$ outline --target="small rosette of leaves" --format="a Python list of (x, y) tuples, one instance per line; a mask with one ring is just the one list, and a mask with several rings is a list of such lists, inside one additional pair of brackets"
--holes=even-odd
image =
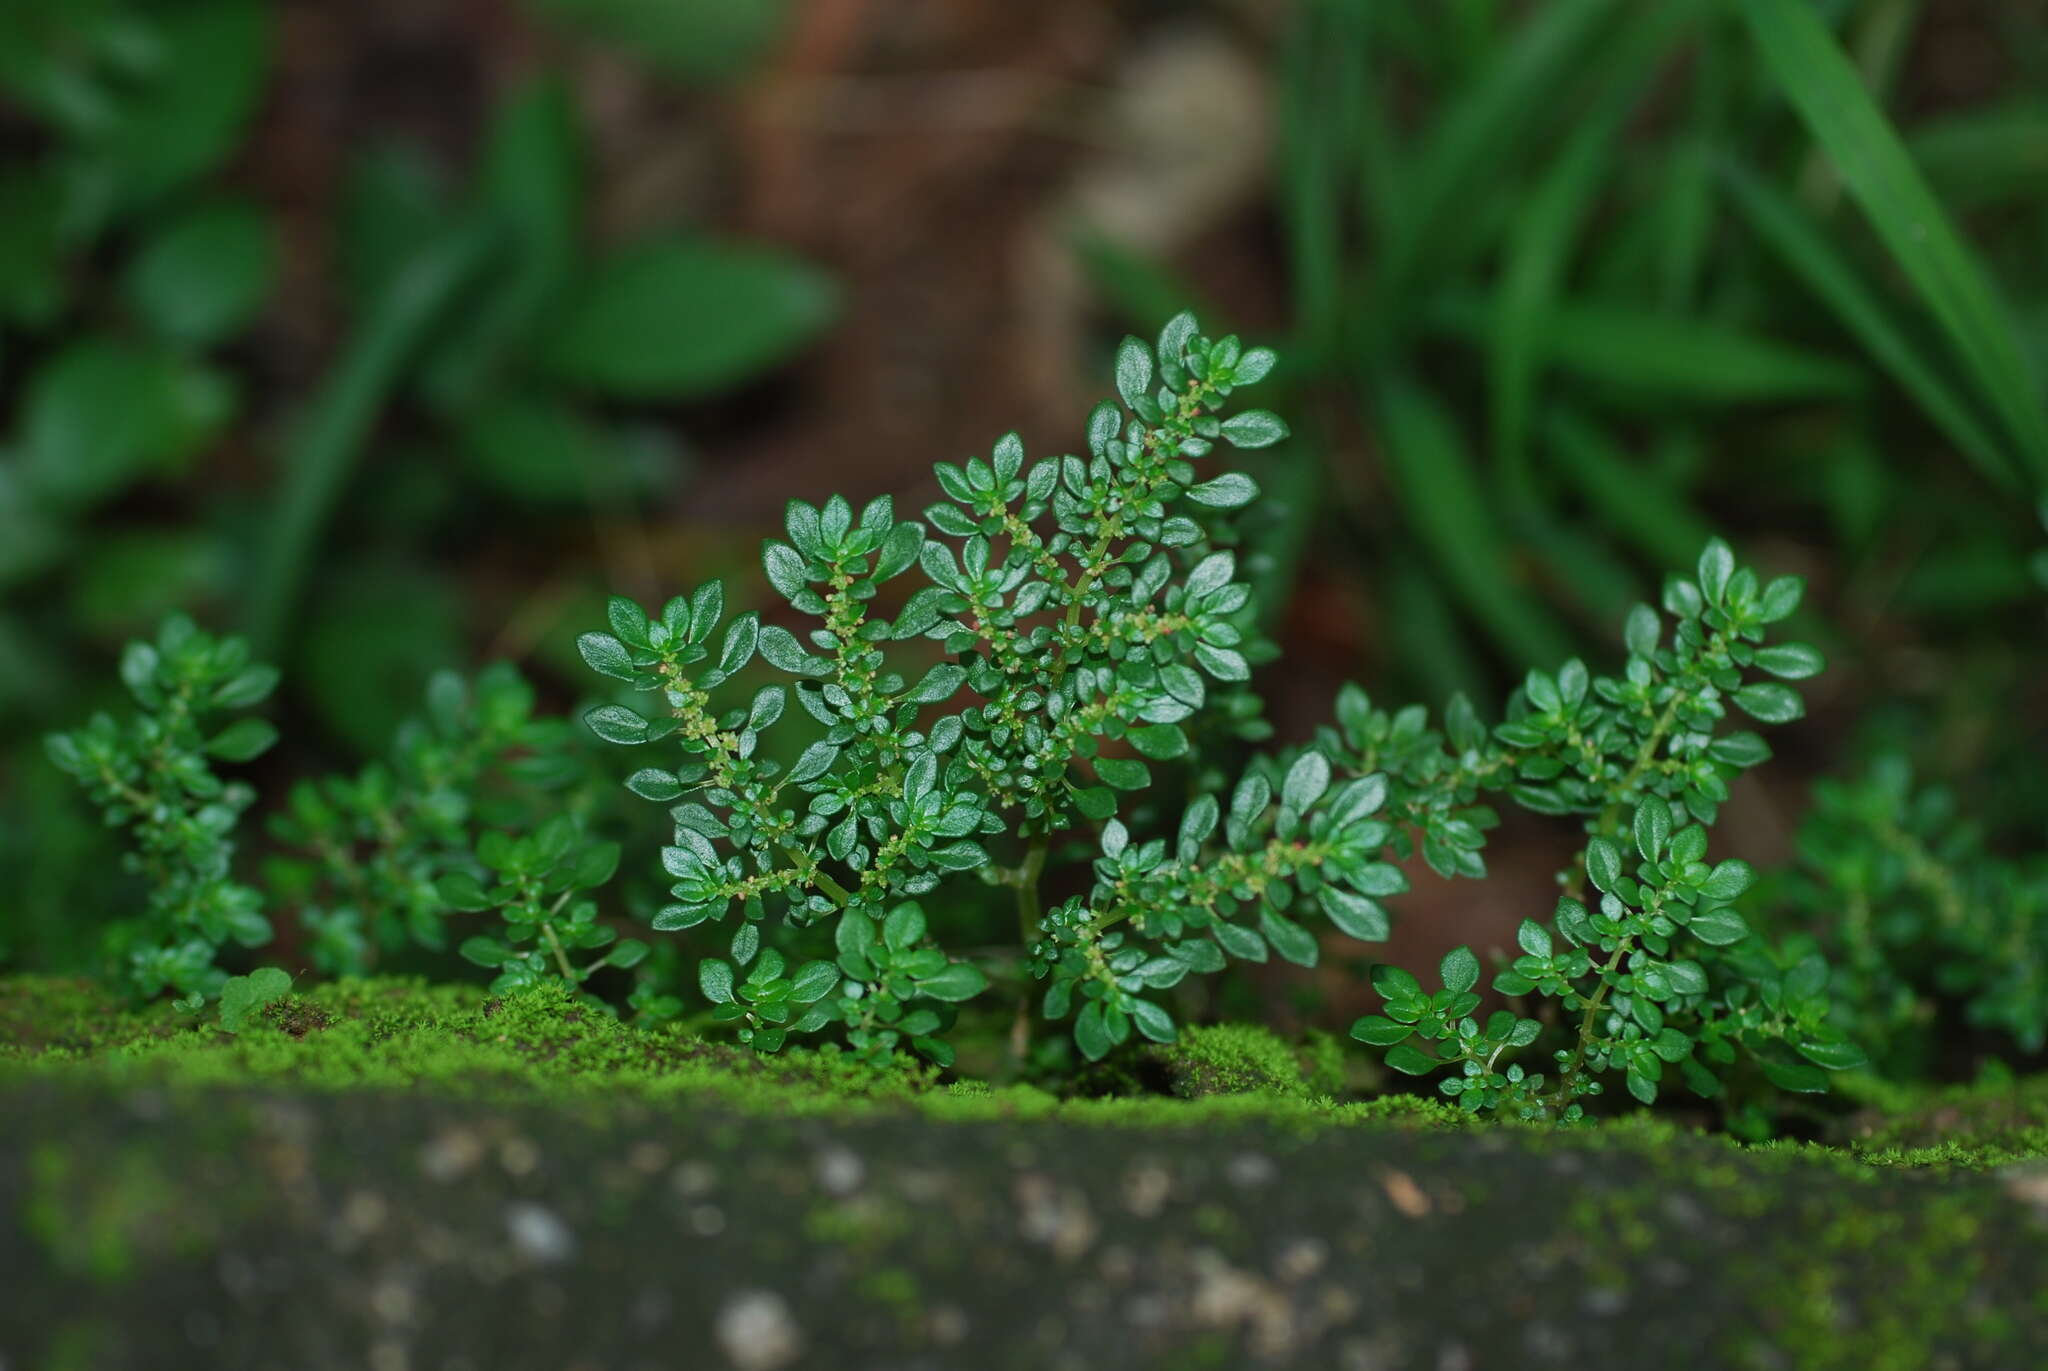
[(952, 1066), (953, 1048), (940, 1036), (953, 1024), (955, 1004), (972, 999), (988, 987), (986, 975), (971, 963), (953, 960), (930, 940), (925, 913), (915, 902), (903, 902), (878, 919), (863, 910), (849, 910), (836, 925), (837, 967), (844, 977), (835, 1011), (853, 1050), (872, 1061), (883, 1061), (903, 1042), (940, 1066)]
[(1431, 869), (1443, 877), (1484, 878), (1484, 835), (1500, 821), (1493, 807), (1477, 802), (1482, 789), (1503, 784), (1510, 762), (1463, 695), (1454, 696), (1446, 710), (1443, 730), (1431, 729), (1425, 708), (1415, 704), (1391, 713), (1374, 707), (1368, 695), (1353, 683), (1341, 688), (1335, 704), (1335, 724), (1319, 730), (1317, 747), (1354, 775), (1382, 775), (1388, 791), (1382, 815), (1390, 825), (1390, 853), (1404, 863), (1419, 851)]
[(1188, 807), (1171, 848), (1163, 838), (1134, 843), (1121, 821), (1106, 824), (1091, 899), (1062, 906), (1045, 917), (1035, 972), (1051, 980), (1042, 1007), (1047, 1018), (1060, 1019), (1076, 1009), (1075, 1042), (1092, 1059), (1126, 1041), (1132, 1028), (1157, 1041), (1172, 1041), (1176, 1032), (1171, 1013), (1145, 995), (1172, 987), (1189, 973), (1221, 970), (1227, 958), (1264, 963), (1272, 953), (1301, 966), (1316, 965), (1321, 938), (1300, 916), (1311, 909), (1354, 940), (1384, 940), (1389, 921), (1381, 900), (1408, 888), (1404, 874), (1382, 858), (1392, 830), (1379, 816), (1389, 788), (1380, 774), (1333, 783), (1329, 759), (1312, 748), (1298, 755), (1284, 773), (1278, 791), (1255, 769), (1234, 790), (1227, 815), (1214, 797), (1201, 797)]
[(616, 871), (621, 853), (616, 843), (588, 840), (574, 817), (558, 816), (531, 834), (516, 836), (498, 830), (485, 833), (478, 841), (472, 869), (441, 876), (436, 889), (450, 908), (475, 912), (496, 911), (503, 925), (499, 933), (471, 935), (458, 948), (462, 957), (497, 972), (490, 988), (499, 993), (530, 987), (554, 979), (578, 988), (602, 967), (633, 968), (647, 955), (648, 946), (637, 940), (618, 941), (616, 931), (598, 920), (597, 904), (585, 894), (608, 883)]
[(1787, 723), (1803, 715), (1802, 697), (1786, 682), (1811, 677), (1824, 667), (1819, 652), (1801, 643), (1765, 644), (1766, 629), (1795, 612), (1803, 592), (1800, 578), (1785, 576), (1763, 584), (1753, 570), (1738, 567), (1728, 546), (1716, 538), (1702, 552), (1694, 580), (1672, 578), (1662, 595), (1670, 630), (1654, 609), (1640, 604), (1629, 613), (1624, 634), (1629, 654), (1621, 677), (1592, 677), (1576, 659), (1554, 673), (1532, 672), (1515, 695), (1495, 738), (1513, 757), (1511, 796), (1538, 813), (1588, 815), (1597, 830), (1653, 794), (1676, 811), (1711, 825), (1735, 775), (1770, 758), (1770, 747), (1753, 731), (1722, 732), (1732, 710), (1767, 725)]

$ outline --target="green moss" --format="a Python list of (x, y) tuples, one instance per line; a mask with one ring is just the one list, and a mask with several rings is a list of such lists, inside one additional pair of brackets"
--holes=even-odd
[(1917, 1089), (1871, 1078), (1851, 1078), (1845, 1091), (1864, 1106), (1849, 1121), (1844, 1147), (1866, 1163), (1940, 1170), (1983, 1170), (2048, 1157), (2048, 1075), (2017, 1079), (2001, 1067), (1992, 1067), (1971, 1084)]
[(1153, 1058), (1164, 1073), (1169, 1093), (1187, 1100), (1223, 1095), (1263, 1094), (1299, 1099), (1335, 1095), (1341, 1081), (1341, 1064), (1332, 1072), (1328, 1054), (1321, 1045), (1306, 1050), (1295, 1047), (1271, 1031), (1254, 1025), (1228, 1024), (1182, 1029), (1177, 1042), (1152, 1049)]
[[(236, 1036), (166, 1005), (127, 1009), (86, 982), (25, 977), (0, 981), (0, 1076), (54, 1076), (92, 1087), (155, 1081), (188, 1086), (286, 1085), (311, 1090), (404, 1089), (471, 1098), (573, 1100), (581, 1114), (706, 1095), (744, 1110), (783, 1116), (914, 1110), (935, 1122), (1059, 1119), (1104, 1127), (1154, 1129), (1263, 1125), (1306, 1136), (1334, 1127), (1371, 1126), (1438, 1131), (1472, 1128), (1470, 1118), (1441, 1101), (1403, 1094), (1339, 1104), (1337, 1075), (1348, 1058), (1325, 1036), (1297, 1046), (1264, 1029), (1239, 1025), (1190, 1029), (1151, 1059), (1170, 1094), (1065, 1099), (1033, 1086), (940, 1081), (932, 1069), (913, 1066), (881, 1072), (830, 1049), (765, 1056), (670, 1029), (636, 1029), (553, 988), (496, 998), (474, 987), (391, 979), (348, 980), (322, 984), (273, 1004)], [(1970, 1087), (1914, 1092), (1866, 1081), (1851, 1084), (1862, 1107), (1833, 1146), (1787, 1142), (1744, 1149), (1753, 1155), (1869, 1172), (1869, 1168), (1982, 1169), (2048, 1156), (2048, 1078), (2020, 1081), (1996, 1075)], [(1634, 1115), (1592, 1129), (1593, 1143), (1661, 1153), (1697, 1131), (1659, 1117)], [(1553, 1133), (1516, 1129), (1526, 1147), (1542, 1150)]]

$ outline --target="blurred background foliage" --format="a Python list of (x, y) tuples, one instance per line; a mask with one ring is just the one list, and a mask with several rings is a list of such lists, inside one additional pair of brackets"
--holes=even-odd
[[(989, 5), (980, 0), (278, 0), (9, 0), (0, 17), (0, 941), (15, 965), (78, 965), (92, 944), (78, 909), (124, 898), (105, 835), (36, 742), (114, 693), (113, 654), (172, 608), (251, 635), (285, 670), (282, 747), (252, 777), (273, 806), (291, 775), (380, 755), (437, 668), (517, 659), (555, 709), (583, 698), (570, 641), (609, 588), (649, 601), (724, 574), (746, 608), (758, 544), (789, 495), (931, 498), (929, 470), (1018, 427), (1035, 452), (1071, 446), (1114, 341), (1188, 304), (1283, 349), (1278, 407), (1299, 435), (1259, 470), (1277, 513), (1252, 533), (1287, 671), (1266, 673), (1279, 736), (1306, 737), (1343, 678), (1434, 703), (1456, 688), (1496, 705), (1522, 670), (1607, 642), (1628, 606), (1719, 529), (1752, 561), (1811, 578), (1809, 635), (1835, 663), (1739, 845), (1765, 862), (1787, 856), (1811, 779), (1881, 748), (1952, 788), (1995, 847), (2039, 849), (2048, 812), (2043, 634), (2048, 313), (2048, 4), (2038, 0), (1235, 0)], [(1465, 910), (1423, 889), (1407, 908), (1427, 945), (1505, 936), (1526, 909)]]

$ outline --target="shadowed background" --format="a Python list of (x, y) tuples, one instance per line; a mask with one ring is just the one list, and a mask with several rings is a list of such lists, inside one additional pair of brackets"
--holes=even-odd
[[(2048, 5), (2033, 0), (1236, 2), (990, 5), (982, 0), (377, 0), (10, 0), (0, 19), (0, 953), (19, 967), (88, 964), (95, 930), (75, 912), (124, 898), (108, 840), (36, 739), (114, 697), (117, 648), (173, 608), (251, 634), (285, 669), (284, 744), (253, 776), (272, 800), (288, 776), (379, 752), (435, 668), (512, 657), (566, 710), (590, 689), (572, 646), (612, 589), (650, 602), (724, 575), (738, 607), (768, 607), (756, 552), (789, 496), (935, 498), (928, 470), (1018, 429), (1033, 455), (1074, 447), (1117, 340), (1184, 307), (1283, 350), (1270, 397), (1298, 436), (1251, 465), (1274, 506), (1263, 592), (1286, 662), (1261, 677), (1281, 740), (1305, 738), (1343, 679), (1434, 706), (1457, 688), (1496, 708), (1520, 670), (1578, 653), (1611, 664), (1623, 614), (1719, 529), (1764, 570), (1810, 577), (1809, 637), (1832, 659), (1768, 784), (1729, 810), (1729, 845), (1761, 863), (1783, 860), (1811, 777), (1903, 737), (1928, 774), (1961, 782), (1998, 842), (2039, 844), (2043, 822), (2042, 521), (2048, 442), (2039, 378), (2048, 340)], [(1560, 835), (1517, 823), (1492, 848), (1491, 905), (1424, 879), (1404, 904), (1404, 961), (1461, 940), (1499, 941), (1545, 894)]]

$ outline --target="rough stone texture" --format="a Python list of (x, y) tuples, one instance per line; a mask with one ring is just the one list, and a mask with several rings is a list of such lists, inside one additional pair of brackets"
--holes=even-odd
[(1573, 1135), (1214, 1124), (1199, 1129), (1098, 1127), (1054, 1119), (948, 1123), (912, 1112), (779, 1120), (697, 1100), (610, 1110), (601, 1122), (541, 1104), (501, 1106), (415, 1094), (114, 1088), (31, 1081), (11, 1084), (0, 1154), (0, 1363), (9, 1371), (205, 1367), (400, 1371), (733, 1368), (743, 1371), (1164, 1367), (1517, 1369), (1550, 1367), (2031, 1368), (2048, 1345), (2048, 1188), (2035, 1173), (1929, 1177), (1643, 1129)]

